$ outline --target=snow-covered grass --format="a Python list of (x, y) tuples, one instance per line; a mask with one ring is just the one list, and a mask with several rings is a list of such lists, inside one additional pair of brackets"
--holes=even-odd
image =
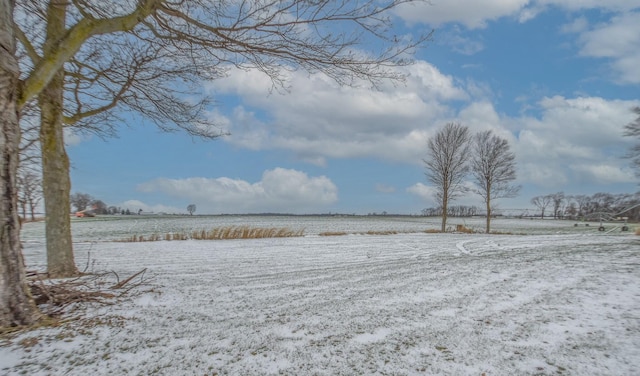
[[(568, 221), (496, 220), (495, 230), (529, 235), (429, 234), (423, 232), (377, 235), (317, 236), (322, 232), (409, 231), (437, 227), (437, 219), (427, 223), (424, 218), (353, 219), (301, 217), (255, 218), (242, 225), (261, 226), (266, 221), (271, 226), (305, 229), (306, 237), (295, 238), (137, 243), (95, 242), (98, 232), (103, 239), (111, 236), (99, 228), (99, 221), (74, 222), (77, 262), (98, 271), (112, 270), (125, 277), (147, 267), (150, 285), (111, 306), (88, 306), (82, 313), (82, 320), (26, 332), (2, 343), (0, 350), (0, 375), (109, 375), (113, 374), (158, 375), (359, 375), (378, 374), (407, 375), (635, 375), (640, 363), (640, 238), (629, 232), (597, 230), (598, 224), (576, 226)], [(39, 224), (25, 228), (25, 257), (28, 268), (44, 268), (44, 244), (38, 240)], [(205, 218), (193, 218), (186, 224), (171, 218), (176, 228), (199, 225), (213, 227)], [(102, 221), (110, 226), (133, 227), (131, 220)], [(480, 228), (483, 220), (461, 222), (454, 219), (450, 223)]]

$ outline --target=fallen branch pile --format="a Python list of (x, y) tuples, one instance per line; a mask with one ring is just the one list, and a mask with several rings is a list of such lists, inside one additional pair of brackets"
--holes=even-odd
[[(133, 289), (147, 283), (144, 279), (146, 268), (121, 281), (115, 272), (96, 274), (84, 274), (76, 278), (54, 281), (44, 279), (42, 274), (36, 273), (29, 273), (29, 287), (35, 302), (46, 316), (57, 317), (72, 310), (79, 303), (88, 303), (93, 302), (103, 304), (113, 304), (113, 300), (123, 296)], [(116, 276), (115, 284), (107, 278), (112, 274)]]

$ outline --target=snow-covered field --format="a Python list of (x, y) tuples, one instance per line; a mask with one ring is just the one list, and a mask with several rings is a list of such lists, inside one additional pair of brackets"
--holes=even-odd
[[(414, 218), (227, 217), (98, 220), (73, 223), (77, 262), (82, 267), (90, 261), (92, 271), (113, 271), (124, 277), (147, 267), (148, 286), (110, 306), (88, 306), (83, 312), (83, 320), (27, 332), (0, 344), (0, 375), (274, 375), (638, 375), (640, 366), (640, 237), (608, 224), (605, 232), (597, 231), (598, 224), (574, 226), (572, 222), (528, 220), (495, 220), (495, 230), (527, 235), (433, 234), (410, 232), (439, 227), (436, 219)], [(305, 228), (305, 237), (274, 239), (132, 243), (107, 242), (127, 235), (229, 225)], [(44, 268), (45, 258), (41, 224), (28, 224), (23, 231), (27, 268)], [(324, 231), (364, 232), (370, 230), (407, 231), (396, 235), (317, 236)], [(451, 224), (481, 229), (484, 220), (451, 220)]]

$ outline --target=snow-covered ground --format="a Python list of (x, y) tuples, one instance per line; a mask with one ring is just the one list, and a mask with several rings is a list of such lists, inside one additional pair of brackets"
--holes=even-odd
[[(375, 230), (425, 227), (424, 220), (391, 219), (348, 223), (348, 219), (311, 218), (303, 225), (308, 235), (297, 238), (211, 241), (179, 241), (144, 243), (116, 243), (97, 240), (87, 226), (92, 222), (74, 223), (77, 262), (82, 268), (89, 257), (92, 271), (114, 271), (123, 278), (147, 267), (148, 286), (110, 306), (88, 306), (83, 312), (83, 320), (27, 332), (0, 344), (0, 374), (7, 375), (269, 375), (273, 374), (304, 375), (637, 375), (640, 364), (640, 238), (627, 231), (598, 232), (597, 223), (588, 228), (570, 222), (497, 220), (495, 229), (529, 235), (440, 234), (410, 233), (379, 235), (316, 236), (324, 230), (360, 232), (375, 224)], [(38, 240), (39, 224), (25, 227), (25, 256), (28, 268), (43, 268), (45, 260), (43, 243)], [(120, 227), (132, 227), (132, 221), (120, 221)], [(275, 228), (284, 222), (266, 219)]]

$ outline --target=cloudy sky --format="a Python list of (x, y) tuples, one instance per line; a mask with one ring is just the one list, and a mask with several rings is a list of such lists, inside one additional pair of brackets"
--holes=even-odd
[[(68, 137), (68, 150), (72, 163), (72, 191), (88, 193), (110, 204), (137, 210), (184, 213), (188, 204), (196, 204), (198, 214), (279, 212), (284, 213), (419, 213), (422, 208), (437, 206), (423, 171), (427, 139), (448, 122), (460, 122), (475, 131), (491, 130), (508, 139), (517, 157), (517, 182), (523, 187), (518, 198), (498, 201), (500, 209), (528, 209), (531, 197), (561, 191), (566, 194), (631, 193), (638, 191), (638, 181), (623, 156), (634, 141), (622, 136), (623, 126), (633, 120), (632, 107), (640, 105), (640, 0), (432, 0), (430, 5), (409, 6), (396, 11), (397, 23), (405, 32), (435, 29), (434, 41), (416, 53), (416, 63), (402, 69), (408, 79), (401, 85), (383, 85), (376, 90), (342, 87), (320, 74), (288, 72), (289, 92), (273, 92), (271, 82), (258, 72), (230, 71), (228, 77), (203, 85), (216, 101), (209, 114), (231, 135), (209, 142), (176, 133), (161, 133), (151, 124), (132, 124), (119, 130), (119, 138), (105, 140), (95, 137)], [(481, 197), (470, 194), (455, 203), (482, 206)]]

